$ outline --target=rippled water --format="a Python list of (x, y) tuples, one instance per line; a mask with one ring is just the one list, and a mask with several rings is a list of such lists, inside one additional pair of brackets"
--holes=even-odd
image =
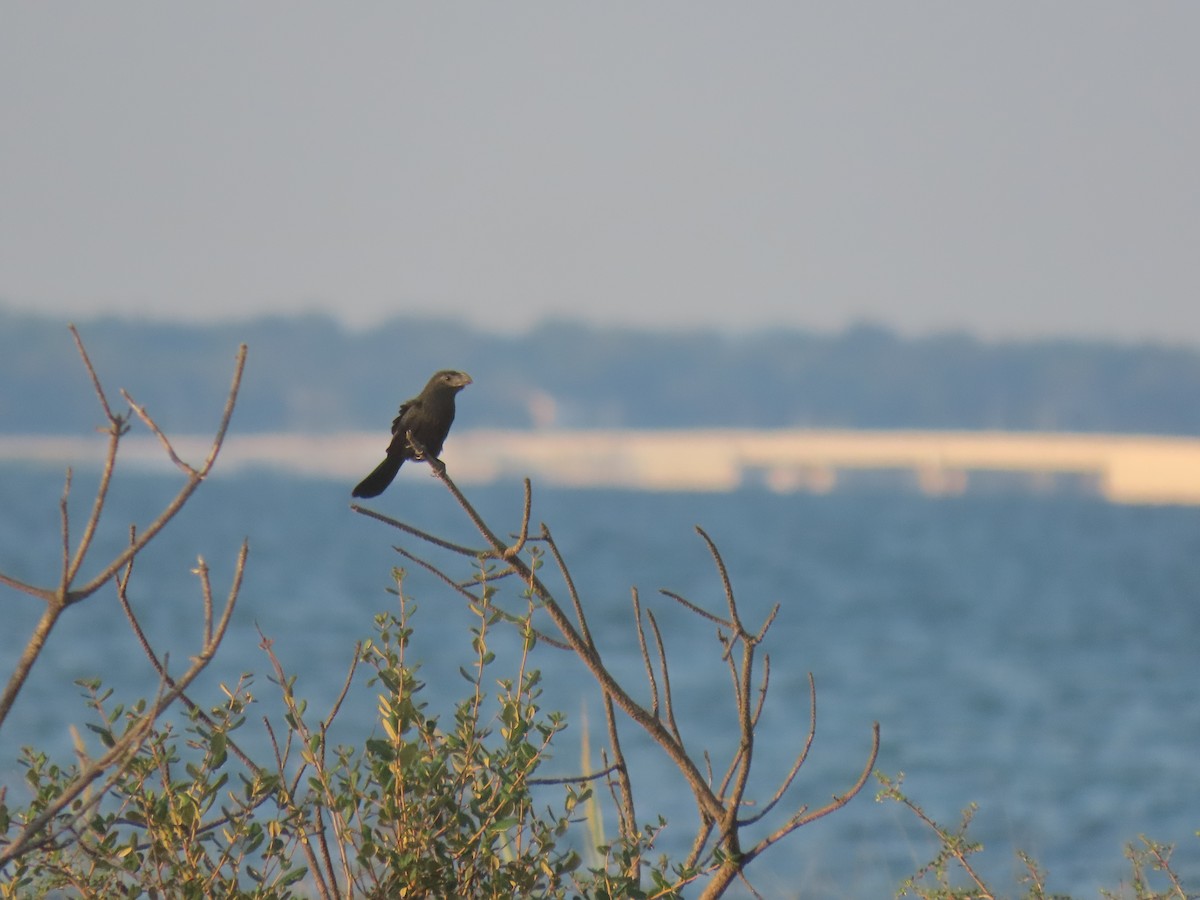
[[(760, 621), (776, 601), (782, 606), (766, 645), (772, 657), (771, 695), (759, 737), (753, 793), (765, 798), (803, 740), (808, 726), (807, 672), (816, 676), (820, 710), (814, 748), (788, 799), (816, 807), (852, 783), (867, 756), (872, 720), (882, 725), (881, 771), (905, 774), (908, 794), (949, 825), (970, 801), (981, 805), (971, 832), (987, 846), (977, 865), (1004, 893), (1017, 894), (1015, 848), (1024, 848), (1043, 863), (1050, 889), (1089, 897), (1129, 876), (1121, 847), (1141, 833), (1178, 844), (1177, 869), (1200, 885), (1200, 781), (1196, 770), (1200, 731), (1200, 509), (1118, 507), (1082, 498), (999, 495), (936, 500), (889, 491), (856, 491), (822, 497), (780, 496), (758, 491), (705, 495), (546, 490), (535, 494), (535, 519), (549, 523), (569, 562), (608, 663), (645, 697), (644, 678), (630, 619), (630, 588), (635, 584), (664, 627), (681, 726), (691, 746), (726, 752), (733, 737), (729, 685), (712, 629), (657, 593), (664, 586), (719, 612), (724, 602), (710, 558), (691, 527), (703, 524), (723, 551), (746, 621)], [(356, 639), (369, 635), (372, 613), (395, 606), (386, 590), (401, 534), (349, 512), (348, 485), (244, 472), (211, 480), (139, 565), (132, 596), (152, 635), (181, 664), (193, 650), (200, 609), (192, 568), (203, 553), (223, 593), (242, 537), (250, 538), (250, 564), (233, 627), (204, 692), (244, 671), (267, 672), (255, 624), (262, 628), (319, 712), (339, 689)], [(873, 784), (848, 807), (801, 830), (751, 867), (752, 880), (767, 897), (885, 897), (934, 851), (921, 825), (899, 806), (875, 804)], [(17, 745), (34, 742), (69, 752), (67, 722), (83, 718), (73, 678), (101, 674), (121, 692), (152, 693), (154, 681), (108, 588), (69, 613), (0, 735), (0, 770), (12, 781)], [(0, 567), (10, 575), (44, 582), (57, 572), (59, 472), (15, 465), (0, 467)], [(416, 646), (432, 704), (446, 704), (464, 687), (457, 668), (469, 660), (468, 616), (461, 601), (423, 573), (412, 572), (405, 585), (418, 602)], [(663, 812), (673, 823), (661, 846), (674, 851), (695, 820), (686, 790), (631, 725), (625, 729), (642, 820)], [(598, 723), (598, 702), (579, 666), (543, 645), (547, 707), (563, 709), (573, 722), (550, 769), (566, 775), (577, 768), (581, 710)], [(471, 528), (445, 491), (416, 471), (373, 504), (383, 512), (469, 543)], [(114, 551), (173, 489), (170, 477), (133, 475), (118, 479), (99, 549)], [(37, 615), (37, 602), (0, 587), (4, 616), (0, 660), (7, 674)], [(473, 490), (472, 496), (500, 531), (516, 528), (520, 485)], [(341, 715), (342, 740), (358, 739), (371, 719), (374, 699), (364, 690)], [(93, 475), (78, 474), (73, 507), (80, 528)]]

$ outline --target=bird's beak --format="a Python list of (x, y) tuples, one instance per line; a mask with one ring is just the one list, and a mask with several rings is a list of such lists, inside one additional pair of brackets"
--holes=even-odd
[(460, 372), (457, 381), (458, 386), (464, 387), (473, 383), (472, 378), (464, 372)]

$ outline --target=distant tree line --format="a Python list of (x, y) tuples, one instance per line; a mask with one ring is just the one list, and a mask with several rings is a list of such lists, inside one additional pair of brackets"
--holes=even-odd
[[(203, 398), (222, 395), (231, 350), (244, 341), (255, 351), (234, 430), (323, 432), (384, 427), (400, 401), (419, 390), (431, 372), (448, 366), (469, 371), (476, 383), (460, 405), (462, 421), (472, 427), (571, 428), (806, 427), (964, 429), (1200, 434), (1200, 350), (1187, 347), (1060, 340), (986, 342), (959, 332), (907, 339), (877, 325), (859, 325), (833, 335), (786, 329), (730, 335), (711, 330), (646, 331), (551, 320), (521, 334), (496, 334), (477, 324), (399, 317), (369, 329), (354, 330), (317, 314), (208, 325), (106, 318), (78, 322), (98, 369), (111, 384), (141, 384), (141, 398), (165, 426), (177, 432), (206, 432), (221, 412), (203, 407)], [(64, 321), (0, 309), (0, 433), (71, 433), (91, 416)]]

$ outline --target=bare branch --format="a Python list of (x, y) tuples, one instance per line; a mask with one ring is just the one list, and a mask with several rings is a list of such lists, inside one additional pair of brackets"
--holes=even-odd
[(587, 645), (595, 649), (595, 645), (590, 633), (579, 595), (569, 569), (550, 532), (548, 526), (543, 523), (541, 527), (541, 538), (548, 546), (562, 576), (575, 612), (581, 636)]
[(619, 738), (612, 697), (606, 694), (603, 699), (604, 710), (609, 740), (614, 756), (621, 801), (618, 805), (621, 834), (628, 840), (633, 838), (637, 830), (633, 791), (626, 762)]
[(876, 722), (873, 727), (873, 745), (867, 764), (859, 778), (845, 795), (834, 797), (831, 803), (812, 813), (806, 813), (804, 809), (776, 831), (760, 840), (752, 849), (727, 858), (717, 869), (701, 896), (702, 900), (708, 900), (722, 896), (734, 879), (744, 878), (744, 871), (753, 860), (772, 845), (805, 824), (839, 809), (861, 790), (870, 776), (879, 750), (879, 726)]
[(645, 637), (643, 619), (638, 590), (635, 586), (631, 591), (634, 611), (634, 616), (640, 651), (642, 657), (652, 694), (652, 700), (651, 713), (656, 716), (659, 714), (659, 693), (653, 665), (650, 658)]
[(663, 692), (663, 707), (670, 730), (682, 749), (683, 741), (674, 714), (673, 697), (670, 680), (669, 667), (661, 632), (652, 611), (647, 609), (646, 613), (651, 627), (659, 660), (659, 666), (662, 674)]
[(115, 416), (112, 412), (102, 386), (76, 327), (73, 323), (69, 323), (67, 327), (71, 334), (91, 381), (106, 418), (110, 422), (119, 421), (120, 417)]
[(730, 619), (733, 628), (739, 636), (747, 634), (739, 619), (737, 607), (729, 575), (722, 557), (714, 542), (700, 526), (696, 526), (695, 529), (705, 542), (716, 565), (729, 609)]
[(322, 737), (323, 741), (330, 726), (338, 714), (351, 686), (359, 662), (362, 649), (362, 641), (356, 643), (354, 655), (341, 690), (325, 720), (321, 722)]
[(70, 536), (68, 502), (70, 494), (72, 479), (72, 470), (68, 467), (66, 474), (63, 492), (60, 499), (61, 571), (58, 592), (58, 602), (61, 603), (66, 596), (70, 586)]
[[(333, 867), (326, 834), (322, 818), (320, 805), (314, 805), (312, 812), (314, 832), (317, 840), (325, 870), (331, 874), (328, 885), (335, 900), (341, 900), (341, 891), (336, 878), (332, 877)], [(345, 848), (343, 843), (339, 841), (339, 848), (344, 856)]]
[[(128, 597), (128, 587), (134, 564), (135, 558), (130, 558), (122, 575), (117, 576), (117, 587), (118, 599), (129, 624), (144, 653), (161, 680), (169, 687), (175, 687), (175, 681), (166, 670), (165, 666), (151, 646)], [(235, 565), (234, 588), (229, 596), (235, 599), (240, 589), (240, 585), (248, 554), (248, 542), (244, 540)], [(211, 716), (185, 693), (181, 693), (179, 698), (186, 708), (208, 726), (213, 727), (215, 723)], [(261, 774), (262, 768), (248, 756), (231, 737), (226, 736), (227, 745), (248, 769), (257, 774)], [(211, 590), (206, 589), (204, 646), (213, 646)], [(135, 541), (136, 529), (131, 526), (130, 542)]]
[[(877, 759), (880, 746), (880, 731), (879, 722), (874, 722), (872, 728), (872, 746), (866, 763), (859, 778), (844, 795), (835, 795), (830, 803), (810, 813), (796, 817), (788, 827), (789, 831), (829, 814), (844, 806), (856, 795), (860, 792), (868, 779)], [(768, 845), (764, 844), (763, 849)]]
[[(753, 757), (754, 731), (751, 720), (750, 697), (753, 674), (753, 665), (755, 646), (744, 632), (739, 632), (743, 647), (741, 673), (736, 685), (736, 703), (740, 735), (738, 753), (739, 761), (731, 792), (726, 803), (725, 817), (721, 824), (722, 837), (729, 849), (735, 853), (741, 848), (737, 822), (738, 816), (748, 783)], [(741, 628), (731, 590), (728, 592), (732, 618)]]
[(528, 539), (532, 505), (532, 494), (531, 481), (527, 476), (524, 480), (524, 501), (520, 529), (515, 543), (504, 551), (503, 556), (507, 559), (517, 556), (522, 552)]
[(357, 513), (384, 523), (414, 536), (426, 542), (451, 551), (463, 556), (474, 558), (488, 555), (489, 551), (466, 547), (443, 539), (410, 525), (352, 502), (350, 509)]
[(733, 623), (724, 620), (690, 601), (678, 594), (667, 589), (660, 589), (660, 593), (676, 601), (695, 614), (712, 622), (722, 627), (732, 630), (734, 629)]
[(547, 786), (565, 784), (585, 783), (602, 778), (618, 770), (619, 766), (613, 763), (598, 771), (586, 775), (551, 778), (532, 778), (526, 779), (526, 784), (537, 786)]
[[(437, 577), (474, 605), (478, 605), (482, 602), (481, 598), (467, 589), (467, 584), (482, 584), (478, 581), (460, 583), (456, 581), (447, 573), (434, 564), (399, 546), (393, 546), (395, 551)], [(570, 646), (537, 629), (532, 629), (537, 640), (561, 650), (571, 650)], [(515, 625), (524, 619), (499, 607), (492, 606), (507, 621)], [(503, 575), (513, 574), (507, 570)]]
[(770, 677), (770, 658), (769, 654), (764, 654), (763, 659), (763, 674), (758, 693), (758, 698), (752, 718), (752, 723), (753, 727), (757, 728), (765, 704), (765, 700), (768, 692)]
[(780, 603), (776, 603), (769, 612), (763, 624), (757, 634), (751, 637), (752, 642), (756, 644), (761, 643), (776, 617), (781, 607)]
[[(178, 512), (207, 472), (221, 445), (235, 404), (246, 355), (245, 344), (239, 349), (232, 383), (219, 429), (205, 467), (191, 478), (176, 497), (138, 539), (130, 545), (82, 588), (73, 588), (74, 581), (91, 546), (106, 498), (115, 461), (119, 438), (128, 430), (124, 419), (112, 412), (98, 377), (76, 329), (72, 324), (70, 330), (108, 422), (109, 442), (100, 483), (87, 524), (73, 557), (71, 553), (68, 505), (72, 476), (68, 469), (60, 506), (62, 549), (62, 561), (56, 590), (41, 588), (1, 574), (0, 583), (42, 599), (48, 606), (29, 639), (0, 699), (0, 724), (4, 721), (59, 617), (66, 607), (86, 598), (115, 576)], [(154, 430), (161, 435), (148, 417), (143, 415)]]
[(211, 470), (223, 443), (236, 402), (244, 367), (247, 349), (243, 343), (239, 348), (236, 359), (233, 380), (216, 434), (203, 464), (197, 469), (185, 462), (176, 454), (170, 441), (143, 407), (136, 403), (123, 388), (121, 392), (133, 411), (162, 443), (170, 459), (182, 470), (197, 481), (202, 480)]
[(810, 689), (810, 725), (804, 745), (794, 762), (790, 770), (771, 799), (767, 802), (759, 813), (742, 821), (743, 825), (754, 824), (770, 813), (780, 801), (792, 783), (795, 777), (806, 760), (815, 737), (816, 721), (816, 699), (815, 680), (810, 672), (808, 680)]
[(53, 592), (22, 581), (0, 572), (0, 583), (12, 589), (32, 596), (44, 601), (48, 601), (53, 597)]
[[(108, 581), (173, 519), (209, 472), (223, 443), (236, 401), (244, 368), (247, 349), (243, 343), (237, 354), (234, 373), (222, 418), (205, 462), (198, 471), (180, 460), (179, 465), (190, 473), (184, 485), (153, 522), (142, 531), (136, 542), (130, 545), (82, 588), (71, 590), (67, 603), (75, 603), (91, 595)], [(166, 439), (144, 410), (134, 407), (139, 416), (166, 444), (173, 460), (178, 460)]]
[[(128, 426), (125, 418), (113, 415), (99, 386), (99, 381), (85, 353), (84, 360), (88, 368), (108, 421), (107, 431), (109, 438), (99, 483), (97, 487), (92, 509), (65, 580), (65, 585), (69, 586), (76, 578), (80, 567), (92, 545), (101, 514), (106, 502), (116, 461), (119, 444), (122, 436), (128, 432)], [(75, 333), (76, 342), (82, 352), (82, 343)]]
[(32, 633), (26, 642), (3, 693), (0, 697), (0, 725), (4, 722), (11, 709), (35, 662), (44, 648), (50, 633), (65, 609), (62, 605), (51, 600), (47, 604)]

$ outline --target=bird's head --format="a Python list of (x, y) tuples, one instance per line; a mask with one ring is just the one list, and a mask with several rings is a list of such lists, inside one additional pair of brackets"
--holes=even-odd
[(431, 386), (435, 385), (449, 388), (457, 392), (466, 386), (472, 383), (472, 378), (465, 372), (454, 370), (443, 370), (436, 373), (431, 380)]

